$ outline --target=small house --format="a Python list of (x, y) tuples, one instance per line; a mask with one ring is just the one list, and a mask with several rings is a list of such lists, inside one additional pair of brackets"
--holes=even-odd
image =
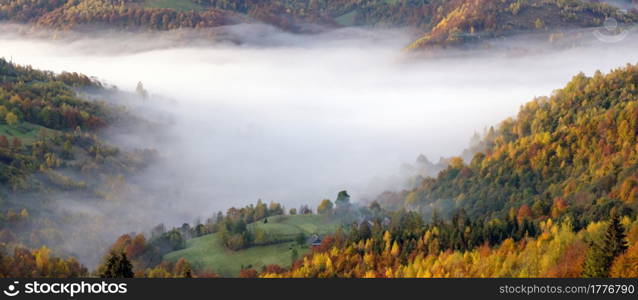
[(321, 237), (318, 235), (317, 234), (313, 234), (310, 238), (309, 242), (312, 248), (313, 247), (319, 247), (321, 245), (322, 241)]

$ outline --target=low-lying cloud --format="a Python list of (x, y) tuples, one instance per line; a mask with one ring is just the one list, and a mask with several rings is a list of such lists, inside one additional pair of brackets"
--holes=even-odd
[[(288, 207), (317, 203), (324, 198), (334, 198), (338, 191), (347, 189), (355, 200), (374, 196), (387, 188), (401, 188), (400, 166), (423, 154), (436, 162), (440, 156), (460, 155), (474, 133), (515, 114), (521, 105), (536, 96), (547, 95), (581, 71), (590, 74), (599, 69), (604, 71), (635, 61), (635, 42), (629, 40), (614, 44), (599, 43), (593, 39), (584, 46), (532, 53), (516, 50), (531, 42), (524, 40), (486, 50), (461, 52), (456, 55), (415, 60), (406, 58), (402, 51), (413, 37), (407, 31), (385, 30), (341, 29), (314, 35), (296, 35), (259, 25), (241, 25), (225, 28), (226, 39), (192, 39), (189, 32), (121, 34), (112, 33), (46, 38), (52, 34), (18, 34), (14, 25), (0, 26), (0, 55), (19, 63), (50, 70), (79, 72), (94, 76), (125, 91), (133, 91), (140, 80), (153, 96), (146, 105), (170, 115), (173, 124), (162, 129), (171, 138), (153, 142), (162, 159), (155, 165), (130, 180), (160, 193), (148, 197), (154, 201), (144, 212), (155, 220), (173, 225), (212, 215), (214, 211), (254, 202), (258, 199), (281, 202)], [(118, 141), (135, 141), (135, 137), (118, 134)], [(153, 102), (155, 97), (174, 100)], [(132, 218), (137, 212), (119, 218)], [(129, 228), (138, 231), (148, 228)]]

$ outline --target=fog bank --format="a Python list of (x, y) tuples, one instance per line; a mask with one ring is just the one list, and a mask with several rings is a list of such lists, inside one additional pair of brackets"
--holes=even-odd
[[(131, 180), (159, 193), (149, 196), (153, 203), (144, 214), (171, 225), (206, 217), (232, 206), (254, 203), (258, 199), (281, 202), (287, 207), (297, 207), (301, 204), (315, 205), (323, 198), (334, 198), (339, 190), (347, 189), (355, 200), (374, 196), (387, 188), (401, 188), (400, 165), (413, 162), (420, 153), (437, 162), (440, 156), (460, 155), (474, 133), (515, 114), (520, 105), (537, 96), (547, 95), (581, 71), (590, 74), (599, 69), (605, 71), (635, 61), (635, 39), (613, 44), (600, 43), (593, 38), (582, 47), (522, 54), (510, 50), (502, 52), (500, 47), (452, 56), (412, 60), (402, 56), (402, 49), (413, 37), (401, 30), (377, 31), (346, 29), (308, 36), (285, 33), (266, 26), (242, 25), (227, 28), (236, 42), (196, 40), (190, 43), (174, 38), (175, 33), (74, 36), (57, 40), (16, 34), (14, 26), (3, 25), (0, 29), (0, 55), (20, 64), (29, 64), (39, 69), (79, 72), (94, 76), (125, 91), (133, 91), (140, 80), (153, 96), (146, 104), (169, 114), (174, 122), (165, 133), (170, 139), (151, 145), (159, 150), (162, 161)], [(115, 139), (134, 141), (137, 137), (119, 134)], [(154, 97), (175, 99), (174, 103), (163, 101), (152, 102)], [(529, 41), (518, 40), (517, 48)], [(120, 217), (133, 218), (136, 212)]]

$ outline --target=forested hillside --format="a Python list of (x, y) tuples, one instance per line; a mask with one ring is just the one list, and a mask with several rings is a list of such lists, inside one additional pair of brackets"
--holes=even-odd
[(508, 0), (504, 1), (486, 0), (476, 0), (472, 1), (450, 1), (446, 3), (443, 16), (439, 17), (429, 32), (411, 44), (407, 49), (412, 50), (422, 50), (440, 47), (458, 46), (470, 42), (475, 42), (491, 38), (531, 32), (550, 32), (561, 30), (602, 26), (606, 18), (613, 18), (620, 24), (631, 24), (638, 21), (638, 16), (635, 11), (623, 12), (617, 8), (610, 5), (576, 0), (540, 0), (536, 1), (524, 0)]
[(77, 96), (79, 89), (98, 90), (102, 88), (100, 83), (84, 75), (73, 73), (63, 73), (58, 75), (12, 64), (0, 58), (0, 114), (2, 133), (0, 139), (3, 149), (2, 169), (0, 180), (9, 191), (34, 190), (52, 186), (42, 186), (41, 182), (48, 182), (62, 189), (85, 188), (87, 183), (77, 182), (63, 176), (28, 176), (34, 174), (54, 174), (57, 168), (70, 168), (88, 173), (106, 163), (113, 163), (109, 158), (118, 156), (118, 150), (101, 142), (96, 133), (109, 123), (119, 118), (119, 111), (100, 102), (91, 102)]
[(436, 177), (424, 180), (418, 188), (403, 195), (393, 195), (387, 203), (401, 202), (402, 207), (427, 211), (464, 208), (471, 217), (502, 217), (519, 214), (530, 218), (557, 217), (568, 214), (579, 228), (606, 216), (611, 207), (617, 207), (624, 211), (633, 212), (638, 204), (638, 182), (635, 175), (638, 165), (638, 149), (635, 144), (638, 131), (638, 100), (636, 86), (638, 82), (638, 68), (633, 64), (604, 75), (598, 71), (592, 78), (578, 73), (565, 88), (555, 91), (552, 96), (538, 98), (522, 107), (516, 118), (504, 120), (497, 128), (490, 128), (479, 145), (479, 150), (468, 163), (457, 157), (452, 160), (450, 166)]
[[(128, 118), (125, 112), (103, 102), (90, 101), (78, 95), (80, 91), (95, 92), (104, 90), (100, 83), (84, 75), (73, 73), (56, 74), (16, 65), (0, 58), (0, 210), (0, 247), (10, 251), (15, 248), (15, 256), (29, 256), (31, 252), (22, 248), (61, 245), (69, 233), (63, 229), (72, 223), (81, 222), (80, 214), (60, 211), (60, 202), (68, 198), (85, 199), (86, 203), (100, 199), (109, 199), (117, 190), (117, 182), (122, 181), (124, 176), (145, 166), (153, 155), (152, 151), (125, 152), (103, 141), (100, 135), (101, 129)], [(41, 249), (38, 253), (49, 256), (50, 249)], [(15, 257), (16, 262), (24, 259), (26, 264), (29, 259)], [(32, 276), (25, 273), (20, 276)]]
[[(605, 74), (577, 74), (566, 86), (521, 106), (518, 115), (484, 131), (460, 157), (442, 158), (437, 164), (419, 156), (408, 189), (385, 192), (366, 203), (351, 203), (348, 191), (340, 191), (334, 201), (325, 198), (315, 210), (304, 203), (298, 210), (270, 200), (217, 213), (204, 211), (212, 203), (231, 206), (234, 196), (219, 196), (210, 191), (223, 188), (219, 175), (237, 180), (221, 166), (201, 163), (214, 155), (233, 162), (233, 169), (251, 160), (231, 160), (213, 149), (232, 146), (236, 140), (216, 140), (224, 128), (224, 117), (211, 130), (185, 122), (175, 122), (181, 131), (164, 132), (164, 120), (145, 120), (134, 111), (150, 119), (167, 111), (189, 111), (171, 101), (158, 106), (139, 82), (136, 96), (117, 91), (84, 74), (41, 71), (0, 59), (0, 277), (213, 277), (218, 276), (273, 277), (638, 277), (638, 65), (628, 65)], [(211, 28), (248, 22), (263, 23), (296, 33), (351, 26), (407, 27), (424, 35), (407, 49), (412, 51), (443, 49), (515, 34), (600, 26), (606, 18), (615, 18), (622, 26), (638, 22), (636, 12), (579, 0), (372, 0), (306, 0), (302, 1), (214, 0), (0, 0), (0, 21), (23, 23), (55, 30), (162, 30)], [(224, 85), (224, 63), (211, 68), (223, 76), (199, 76), (203, 85)], [(136, 148), (154, 138), (163, 139), (164, 153)], [(189, 90), (172, 77), (164, 83), (174, 83), (179, 95), (187, 99)], [(271, 146), (268, 141), (248, 146), (259, 156)], [(196, 138), (208, 143), (184, 143), (187, 132), (204, 133)], [(227, 189), (262, 188), (233, 181)], [(134, 59), (142, 68), (153, 64), (139, 56)], [(74, 256), (100, 266), (85, 268)], [(293, 197), (310, 202), (305, 189)], [(190, 149), (186, 153), (167, 145), (175, 143)], [(190, 186), (192, 174), (206, 179)], [(170, 216), (168, 221), (157, 217), (162, 209)], [(134, 177), (155, 162), (146, 176)], [(119, 129), (127, 132), (124, 137), (112, 138)], [(175, 218), (206, 217), (202, 220), (175, 220)], [(248, 139), (242, 130), (232, 138)], [(184, 192), (190, 189), (202, 189), (199, 195)], [(253, 82), (248, 79), (232, 82), (249, 85)], [(123, 105), (135, 100), (135, 110)], [(414, 130), (420, 139), (427, 130)], [(281, 160), (294, 165), (293, 156)], [(262, 159), (253, 165), (274, 173), (261, 165)], [(359, 176), (355, 167), (347, 176)], [(292, 174), (301, 178), (300, 166)], [(287, 181), (284, 189), (297, 187)], [(209, 167), (212, 173), (196, 172)], [(209, 98), (228, 96), (222, 92)], [(241, 177), (254, 176), (246, 170)]]
[[(552, 96), (539, 98), (524, 105), (516, 118), (506, 120), (495, 129), (490, 129), (470, 163), (456, 157), (436, 178), (425, 179), (420, 187), (407, 193), (381, 196), (382, 206), (420, 211), (430, 216), (424, 224), (420, 213), (399, 210), (388, 215), (390, 223), (377, 219), (351, 227), (347, 234), (329, 239), (312, 255), (297, 262), (289, 272), (264, 272), (265, 277), (495, 277), (636, 277), (638, 246), (638, 222), (636, 218), (638, 187), (636, 172), (638, 165), (638, 148), (635, 143), (638, 132), (638, 65), (628, 65), (605, 75), (599, 72), (590, 78), (580, 73), (564, 88), (554, 92)], [(442, 218), (439, 213), (444, 207), (450, 216)]]
[(491, 38), (533, 32), (552, 32), (557, 30), (601, 26), (606, 18), (614, 18), (621, 24), (632, 24), (638, 20), (635, 10), (623, 11), (609, 4), (577, 0), (433, 0), (429, 1), (419, 0), (373, 0), (369, 1), (347, 0), (262, 1), (250, 0), (185, 0), (181, 1), (137, 0), (54, 0), (50, 1), (30, 0), (0, 0), (0, 20), (33, 24), (46, 28), (63, 29), (87, 29), (102, 28), (170, 30), (182, 28), (207, 28), (242, 23), (259, 22), (273, 25), (284, 30), (299, 32), (316, 31), (318, 27), (327, 28), (337, 28), (343, 26), (366, 26), (400, 28), (406, 27), (422, 33), (422, 37), (408, 46), (409, 51), (462, 45)]
[(498, 245), (486, 243), (464, 250), (455, 250), (445, 247), (445, 237), (449, 238), (451, 233), (454, 240), (461, 241), (477, 229), (461, 221), (434, 223), (424, 227), (414, 226), (403, 221), (400, 232), (395, 231), (398, 227), (385, 228), (377, 224), (364, 234), (350, 235), (328, 239), (310, 255), (297, 261), (290, 270), (264, 270), (260, 277), (295, 277), (316, 278), (339, 277), (374, 278), (417, 277), (483, 278), (506, 277), (636, 277), (638, 253), (638, 222), (635, 218), (625, 217), (621, 219), (617, 217), (605, 222), (592, 222), (584, 230), (576, 231), (568, 218), (556, 224), (551, 218), (540, 222), (538, 236), (526, 235), (523, 239), (508, 238)]
[(22, 0), (18, 1), (0, 1), (0, 20), (6, 20), (23, 23), (29, 23), (48, 28), (59, 29), (80, 29), (87, 25), (89, 29), (107, 26), (123, 29), (129, 29), (146, 28), (160, 30), (167, 30), (181, 28), (189, 28), (212, 27), (237, 23), (240, 20), (238, 16), (227, 11), (223, 12), (215, 9), (200, 11), (191, 10), (183, 11), (165, 8), (147, 8), (134, 5), (140, 1), (130, 0), (118, 0), (114, 1), (98, 0), (57, 0), (51, 1)]

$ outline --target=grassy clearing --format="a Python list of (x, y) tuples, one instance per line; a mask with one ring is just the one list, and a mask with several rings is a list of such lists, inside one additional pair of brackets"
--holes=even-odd
[[(225, 277), (237, 276), (242, 267), (251, 267), (260, 271), (264, 265), (275, 264), (288, 267), (291, 263), (292, 251), (295, 248), (300, 256), (309, 252), (309, 247), (296, 245), (295, 242), (285, 242), (264, 246), (257, 246), (237, 251), (229, 250), (223, 246), (218, 234), (212, 234), (192, 239), (188, 241), (185, 249), (169, 253), (163, 259), (174, 262), (183, 257), (189, 261), (195, 269), (213, 271)], [(296, 215), (294, 216), (284, 216), (268, 217), (268, 224), (261, 221), (250, 224), (249, 227), (262, 229), (282, 240), (291, 239), (303, 231), (306, 235), (315, 234), (327, 234), (335, 231), (340, 223), (339, 219), (333, 216), (311, 215)]]
[(0, 124), (0, 135), (6, 136), (10, 142), (13, 137), (16, 137), (20, 139), (22, 144), (25, 145), (31, 144), (37, 140), (39, 130), (44, 130), (48, 135), (60, 133), (58, 131), (49, 129), (45, 127), (38, 125), (26, 122), (20, 122), (22, 123), (12, 126), (5, 124)]
[(218, 234), (211, 234), (187, 241), (187, 248), (167, 254), (163, 259), (174, 262), (183, 257), (189, 261), (195, 269), (202, 270), (213, 271), (222, 276), (227, 277), (234, 277), (238, 276), (240, 270), (244, 267), (250, 267), (260, 270), (264, 266), (270, 264), (277, 264), (283, 266), (287, 266), (291, 265), (292, 249), (297, 249), (299, 255), (307, 254), (310, 250), (306, 247), (301, 248), (293, 242), (289, 242), (265, 246), (259, 246), (237, 251), (233, 251), (226, 248), (222, 245)]
[(265, 230), (271, 234), (288, 236), (292, 235), (296, 235), (302, 232), (308, 235), (313, 234), (319, 234), (321, 235), (333, 232), (336, 230), (340, 223), (339, 219), (333, 216), (315, 215), (293, 215), (291, 216), (278, 216), (268, 218), (268, 224), (261, 221), (250, 224), (249, 227), (253, 229), (258, 228)]
[(200, 10), (204, 8), (199, 5), (188, 0), (147, 0), (143, 3), (145, 7), (156, 8), (167, 8), (181, 11), (196, 10)]
[(356, 13), (354, 10), (352, 11), (335, 18), (335, 21), (339, 24), (343, 26), (353, 26), (354, 24), (354, 18)]

